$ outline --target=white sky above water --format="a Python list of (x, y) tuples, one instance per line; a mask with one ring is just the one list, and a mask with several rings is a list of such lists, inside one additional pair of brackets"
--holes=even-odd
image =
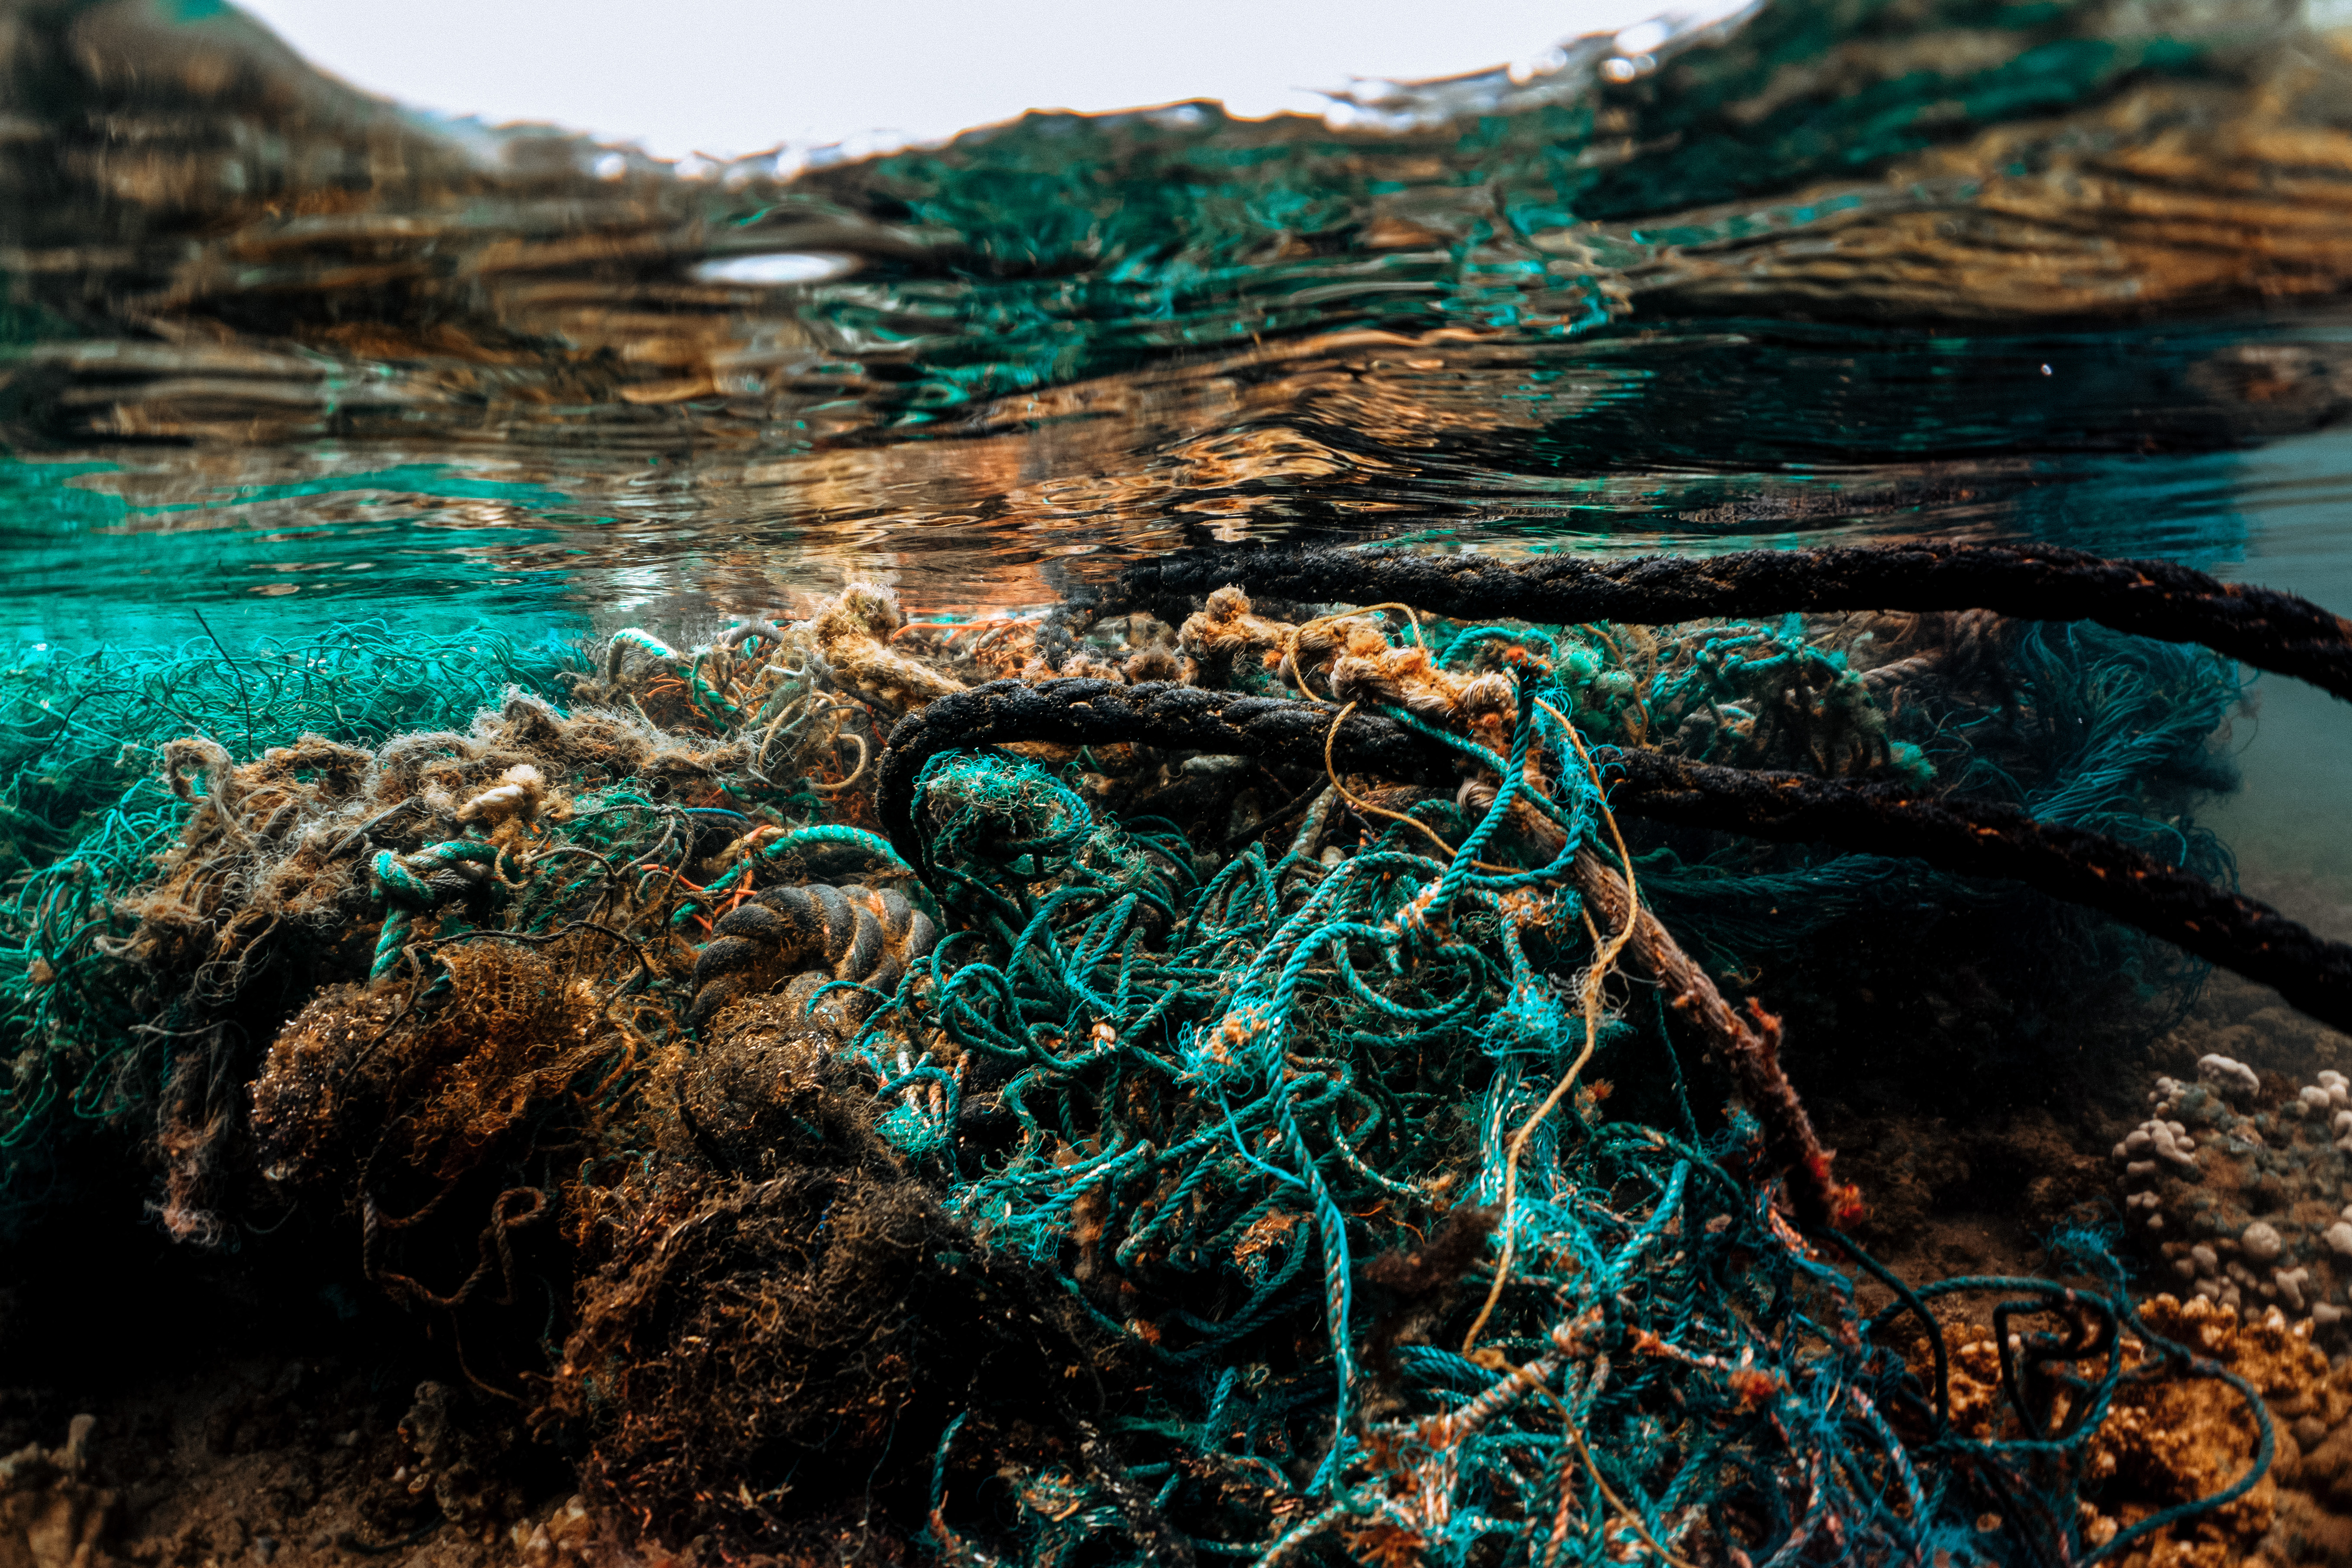
[(1322, 110), (1315, 88), (1345, 89), (1351, 77), (1430, 79), (1537, 58), (1566, 37), (1630, 26), (1662, 9), (1661, 0), (240, 0), (313, 62), (361, 88), (422, 108), (501, 122), (543, 120), (670, 158), (850, 142), (856, 150), (933, 140), (1036, 108), (1100, 111), (1196, 98), (1219, 98), (1236, 114)]

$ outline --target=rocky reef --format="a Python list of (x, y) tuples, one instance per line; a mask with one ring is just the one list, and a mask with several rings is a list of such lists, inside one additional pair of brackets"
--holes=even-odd
[(2128, 1223), (2147, 1241), (2185, 1291), (2230, 1307), (2257, 1310), (2273, 1303), (2331, 1329), (2352, 1314), (2352, 1081), (2333, 1068), (2321, 1069), (2312, 1082), (2293, 1087), (2231, 1058), (2210, 1052), (2200, 1060), (2195, 1080), (2160, 1077), (2149, 1097), (2152, 1113), (2115, 1146)]

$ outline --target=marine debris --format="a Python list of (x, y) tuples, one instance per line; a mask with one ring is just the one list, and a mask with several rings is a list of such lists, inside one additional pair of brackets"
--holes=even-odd
[[(2232, 658), (2324, 677), (2352, 667), (2345, 625), (2287, 596), (2050, 549), (1941, 544), (1590, 569), (1459, 555), (1227, 553), (1156, 563), (1039, 616), (907, 620), (887, 590), (856, 584), (806, 621), (754, 616), (690, 647), (632, 628), (577, 652), (337, 628), (310, 644), (37, 660), (5, 677), (16, 879), (3, 923), (0, 1197), (26, 1223), (104, 1149), (142, 1152), (162, 1225), (190, 1247), (256, 1244), (293, 1215), (340, 1241), (380, 1296), (448, 1334), (453, 1374), (504, 1402), (499, 1436), (469, 1436), (446, 1397), (412, 1419), (419, 1477), (465, 1475), (440, 1516), (584, 1562), (586, 1542), (693, 1563), (918, 1555), (955, 1563), (2122, 1562), (2271, 1529), (2275, 1398), (2335, 1399), (2246, 1371), (2212, 1336), (2255, 1336), (2325, 1384), (2271, 1303), (2313, 1317), (2341, 1298), (2319, 1239), (2228, 1213), (2233, 1246), (2274, 1269), (2142, 1307), (2110, 1232), (2071, 1224), (2050, 1237), (2051, 1279), (1897, 1279), (1858, 1240), (1869, 1181), (1835, 1164), (1791, 1079), (1810, 1026), (1753, 984), (1843, 920), (1916, 949), (1950, 907), (1999, 912), (1974, 941), (2053, 951), (2087, 1004), (2165, 1015), (2206, 961), (2239, 969), (2325, 1021), (2352, 1021), (2352, 952), (2236, 894), (2190, 808), (2226, 779), (2207, 745), (2240, 695)], [(2247, 1122), (2253, 1087), (2220, 1066), (2126, 1141), (2132, 1224), (2194, 1231), (2166, 1172)], [(577, 1463), (580, 1510), (541, 1519), (494, 1478), (502, 1455), (533, 1446)], [(2191, 1463), (2131, 1436), (2182, 1400), (2234, 1436)], [(2309, 1089), (2253, 1122), (2279, 1148), (2334, 1129)], [(1983, 611), (2043, 613), (2054, 583), (2086, 623), (2063, 630)], [(1990, 1312), (1990, 1337), (1952, 1337), (1951, 1310)]]

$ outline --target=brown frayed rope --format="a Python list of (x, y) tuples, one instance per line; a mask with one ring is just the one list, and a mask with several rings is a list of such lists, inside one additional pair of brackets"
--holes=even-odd
[(1131, 568), (1118, 580), (1118, 603), (1190, 602), (1226, 584), (1313, 604), (1398, 601), (1440, 616), (1559, 625), (1604, 621), (1654, 625), (1797, 612), (1989, 610), (2015, 618), (2058, 622), (2087, 620), (2160, 641), (2197, 643), (2256, 668), (2305, 680), (2352, 701), (2352, 623), (2300, 597), (2257, 586), (2229, 584), (2174, 563), (2105, 558), (2071, 548), (2032, 542), (1927, 541), (1785, 551), (1748, 550), (1708, 557), (1673, 555), (1606, 562), (1558, 553), (1514, 563), (1475, 552), (1443, 553), (1327, 548), (1220, 549), (1181, 553)]

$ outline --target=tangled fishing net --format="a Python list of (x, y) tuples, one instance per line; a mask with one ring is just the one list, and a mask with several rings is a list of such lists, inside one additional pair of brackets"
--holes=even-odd
[[(215, 1247), (322, 1214), (387, 1298), (450, 1330), (464, 1373), (580, 1463), (610, 1540), (709, 1560), (924, 1556), (962, 1563), (2100, 1562), (2235, 1527), (2273, 1451), (2261, 1390), (2136, 1296), (2102, 1232), (2074, 1226), (2049, 1243), (2056, 1279), (1898, 1280), (1846, 1236), (1865, 1200), (1822, 1147), (1780, 1061), (1806, 1035), (1740, 992), (1766, 977), (1801, 996), (1825, 934), (1866, 921), (1884, 952), (1955, 907), (2011, 910), (1981, 938), (2073, 963), (2085, 996), (2161, 1016), (2210, 960), (2286, 977), (2298, 1006), (2343, 1009), (2348, 955), (2210, 881), (2228, 866), (2187, 813), (2221, 777), (2206, 743), (2239, 697), (2233, 666), (2184, 641), (2013, 621), (1923, 592), (1885, 612), (1742, 588), (1754, 613), (1471, 620), (1383, 587), (1398, 557), (1361, 557), (1363, 589), (1290, 602), (1225, 581), (1186, 591), (1175, 566), (1043, 616), (904, 624), (886, 593), (855, 586), (810, 620), (751, 619), (689, 650), (634, 629), (579, 654), (340, 628), (311, 644), (34, 660), (6, 675), (10, 847), (0, 1194), (26, 1213), (105, 1140), (145, 1149), (164, 1226)], [(2221, 1389), (2245, 1449), (2196, 1495), (2169, 1495), (2115, 1459), (2118, 1414), (2184, 1385)], [(2255, 652), (2303, 658), (2325, 637), (2271, 605)], [(1937, 1318), (1942, 1298), (1992, 1315), (1982, 1344)]]

